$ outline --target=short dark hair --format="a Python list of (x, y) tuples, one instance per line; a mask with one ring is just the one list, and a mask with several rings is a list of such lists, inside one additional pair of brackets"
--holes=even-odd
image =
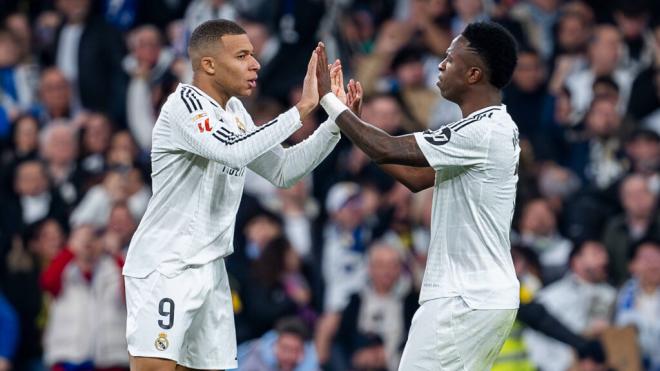
[(191, 35), (189, 42), (189, 54), (191, 50), (199, 50), (215, 42), (223, 36), (226, 35), (237, 35), (246, 34), (246, 32), (243, 28), (233, 21), (222, 19), (208, 20), (195, 28)]
[(499, 24), (492, 22), (475, 22), (468, 25), (462, 33), (469, 43), (469, 47), (475, 50), (485, 64), (488, 71), (490, 83), (496, 88), (501, 89), (505, 87), (510, 81), (517, 62), (517, 44), (512, 34)]
[(619, 86), (612, 76), (610, 75), (599, 75), (601, 76), (597, 76), (592, 84), (592, 88), (600, 84), (606, 85), (614, 90), (618, 93), (620, 90)]
[(648, 245), (657, 248), (655, 249), (660, 249), (660, 240), (651, 236), (647, 236), (631, 244), (628, 252), (629, 254), (628, 258), (628, 262), (636, 258), (637, 254), (642, 246)]
[(289, 317), (284, 317), (278, 320), (275, 325), (275, 330), (279, 335), (286, 334), (291, 334), (299, 337), (301, 340), (306, 341), (308, 340), (310, 335), (309, 330), (306, 324), (300, 318), (293, 316), (287, 316)]

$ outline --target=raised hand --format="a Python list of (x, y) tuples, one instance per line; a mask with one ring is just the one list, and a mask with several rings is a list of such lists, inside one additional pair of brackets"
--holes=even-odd
[(331, 88), (332, 92), (337, 96), (342, 103), (346, 104), (347, 98), (346, 91), (344, 90), (343, 73), (340, 60), (336, 60), (332, 65), (329, 65), (330, 70)]
[(350, 108), (353, 113), (359, 117), (361, 116), (363, 90), (359, 81), (357, 81), (350, 79), (348, 86), (348, 91), (346, 99), (346, 105)]
[(330, 74), (328, 65), (327, 60), (327, 56), (324, 44), (321, 42), (319, 42), (317, 48), (315, 49), (315, 53), (318, 57), (318, 62), (316, 65), (316, 78), (318, 86), (318, 95), (321, 97), (328, 93), (332, 91), (331, 88)]
[(301, 121), (302, 120), (315, 109), (319, 101), (319, 92), (317, 89), (317, 76), (316, 78), (318, 59), (318, 54), (315, 50), (312, 54), (309, 62), (307, 72), (304, 79), (301, 98), (300, 99), (296, 106), (300, 114)]

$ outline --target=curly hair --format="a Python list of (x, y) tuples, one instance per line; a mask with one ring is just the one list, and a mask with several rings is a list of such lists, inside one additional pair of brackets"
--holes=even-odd
[(468, 25), (462, 33), (469, 43), (469, 47), (475, 50), (486, 65), (490, 83), (498, 89), (504, 88), (510, 81), (517, 62), (517, 45), (515, 39), (505, 28), (498, 24), (493, 22), (476, 22)]

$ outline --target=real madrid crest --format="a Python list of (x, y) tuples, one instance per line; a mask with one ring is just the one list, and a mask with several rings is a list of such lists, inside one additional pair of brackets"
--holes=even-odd
[(168, 348), (169, 344), (166, 333), (160, 333), (155, 341), (155, 346), (157, 350), (162, 351), (166, 350)]

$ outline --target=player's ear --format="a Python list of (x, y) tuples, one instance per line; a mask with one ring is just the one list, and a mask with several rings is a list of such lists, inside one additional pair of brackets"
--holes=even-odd
[(214, 75), (216, 70), (216, 64), (214, 58), (210, 57), (202, 57), (200, 60), (200, 65), (201, 67), (207, 74)]
[(482, 69), (478, 67), (469, 67), (467, 73), (467, 78), (468, 84), (475, 84), (482, 80), (484, 74)]

